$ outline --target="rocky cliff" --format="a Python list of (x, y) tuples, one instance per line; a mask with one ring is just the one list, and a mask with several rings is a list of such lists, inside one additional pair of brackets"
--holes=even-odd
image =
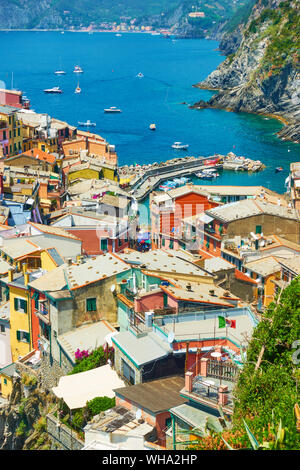
[(48, 435), (46, 431), (46, 415), (51, 404), (51, 398), (43, 391), (38, 388), (30, 392), (29, 396), (25, 397), (24, 392), (24, 388), (20, 379), (16, 379), (10, 399), (8, 404), (0, 405), (0, 450), (49, 450), (51, 446)]
[(280, 1), (282, 0), (257, 0), (245, 25), (239, 27), (230, 35), (226, 35), (222, 48), (226, 53), (230, 52), (225, 61), (202, 82), (194, 86), (219, 91), (207, 102), (201, 101), (192, 106), (198, 108), (207, 107), (272, 115), (282, 120), (286, 125), (279, 134), (283, 138), (300, 143), (300, 82), (299, 59), (300, 37), (300, 0)]

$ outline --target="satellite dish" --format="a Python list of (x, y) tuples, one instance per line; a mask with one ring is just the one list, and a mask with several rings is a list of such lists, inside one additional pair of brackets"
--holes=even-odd
[(172, 343), (174, 341), (175, 337), (175, 335), (173, 331), (170, 331), (168, 335), (168, 343)]
[(136, 414), (136, 418), (137, 420), (141, 419), (142, 415), (142, 413), (141, 409), (137, 409)]
[(112, 293), (113, 292), (114, 292), (116, 288), (115, 284), (113, 284), (110, 289)]

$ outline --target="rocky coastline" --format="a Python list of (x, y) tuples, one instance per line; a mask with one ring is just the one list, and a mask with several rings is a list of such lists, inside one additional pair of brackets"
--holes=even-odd
[[(249, 24), (253, 21), (254, 11), (256, 16), (264, 10), (258, 10), (262, 0), (258, 0), (256, 7), (243, 31), (239, 29), (233, 33), (231, 41), (228, 35), (220, 45), (221, 50), (228, 55), (224, 62), (203, 81), (193, 86), (198, 88), (218, 91), (206, 102), (201, 100), (189, 107), (196, 109), (211, 108), (222, 109), (235, 112), (245, 112), (274, 117), (281, 121), (285, 126), (277, 133), (280, 138), (298, 143), (300, 142), (300, 75), (297, 61), (294, 55), (286, 59), (284, 64), (277, 66), (267, 61), (268, 53), (270, 46), (270, 38), (266, 33), (271, 24), (267, 22), (259, 23), (259, 28), (249, 35)], [(278, 4), (270, 1), (275, 10)], [(298, 0), (295, 5), (299, 4)]]

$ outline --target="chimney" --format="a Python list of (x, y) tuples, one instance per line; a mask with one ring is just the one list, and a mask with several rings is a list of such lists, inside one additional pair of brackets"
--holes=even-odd
[(23, 263), (22, 266), (22, 271), (25, 278), (26, 271), (27, 273), (28, 265), (27, 263)]
[(72, 265), (72, 258), (68, 258), (67, 261), (67, 265), (70, 266)]
[(192, 291), (192, 287), (190, 283), (189, 282), (186, 286), (187, 291)]
[(12, 282), (14, 277), (14, 270), (11, 266), (8, 270), (8, 278), (9, 282)]
[(26, 271), (24, 274), (24, 285), (27, 286), (29, 282), (29, 272)]

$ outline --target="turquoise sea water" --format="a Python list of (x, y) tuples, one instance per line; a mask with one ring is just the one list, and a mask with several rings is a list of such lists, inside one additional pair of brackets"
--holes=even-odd
[[(244, 113), (240, 114), (217, 110), (191, 110), (183, 102), (191, 104), (201, 99), (208, 99), (213, 93), (196, 89), (191, 86), (205, 78), (224, 58), (216, 50), (218, 42), (202, 40), (172, 40), (144, 34), (122, 34), (121, 38), (112, 33), (95, 33), (90, 36), (86, 33), (32, 32), (0, 32), (0, 39), (2, 47), (2, 59), (0, 63), (0, 79), (10, 89), (12, 72), (15, 87), (24, 91), (30, 100), (35, 111), (44, 112), (77, 126), (79, 121), (89, 120), (97, 124), (96, 128), (90, 128), (116, 146), (120, 164), (145, 163), (166, 160), (179, 155), (209, 155), (233, 151), (238, 155), (261, 160), (267, 167), (265, 171), (251, 175), (224, 171), (217, 184), (260, 184), (284, 193), (284, 182), (288, 174), (290, 162), (300, 160), (300, 145), (280, 141), (275, 134), (282, 126), (278, 121)], [(187, 153), (172, 150), (171, 145), (175, 140), (190, 144)], [(61, 86), (63, 95), (46, 95), (42, 89)], [(104, 114), (103, 109), (112, 106), (122, 108), (122, 113), (114, 115)], [(72, 71), (78, 63), (85, 72), (79, 76)], [(62, 68), (67, 74), (63, 76), (55, 76), (54, 71)], [(73, 94), (79, 80), (82, 91), (80, 95)], [(284, 172), (274, 174), (275, 166), (283, 166)], [(149, 130), (150, 123), (156, 123), (157, 131)], [(140, 71), (144, 74), (143, 78), (135, 77)]]

